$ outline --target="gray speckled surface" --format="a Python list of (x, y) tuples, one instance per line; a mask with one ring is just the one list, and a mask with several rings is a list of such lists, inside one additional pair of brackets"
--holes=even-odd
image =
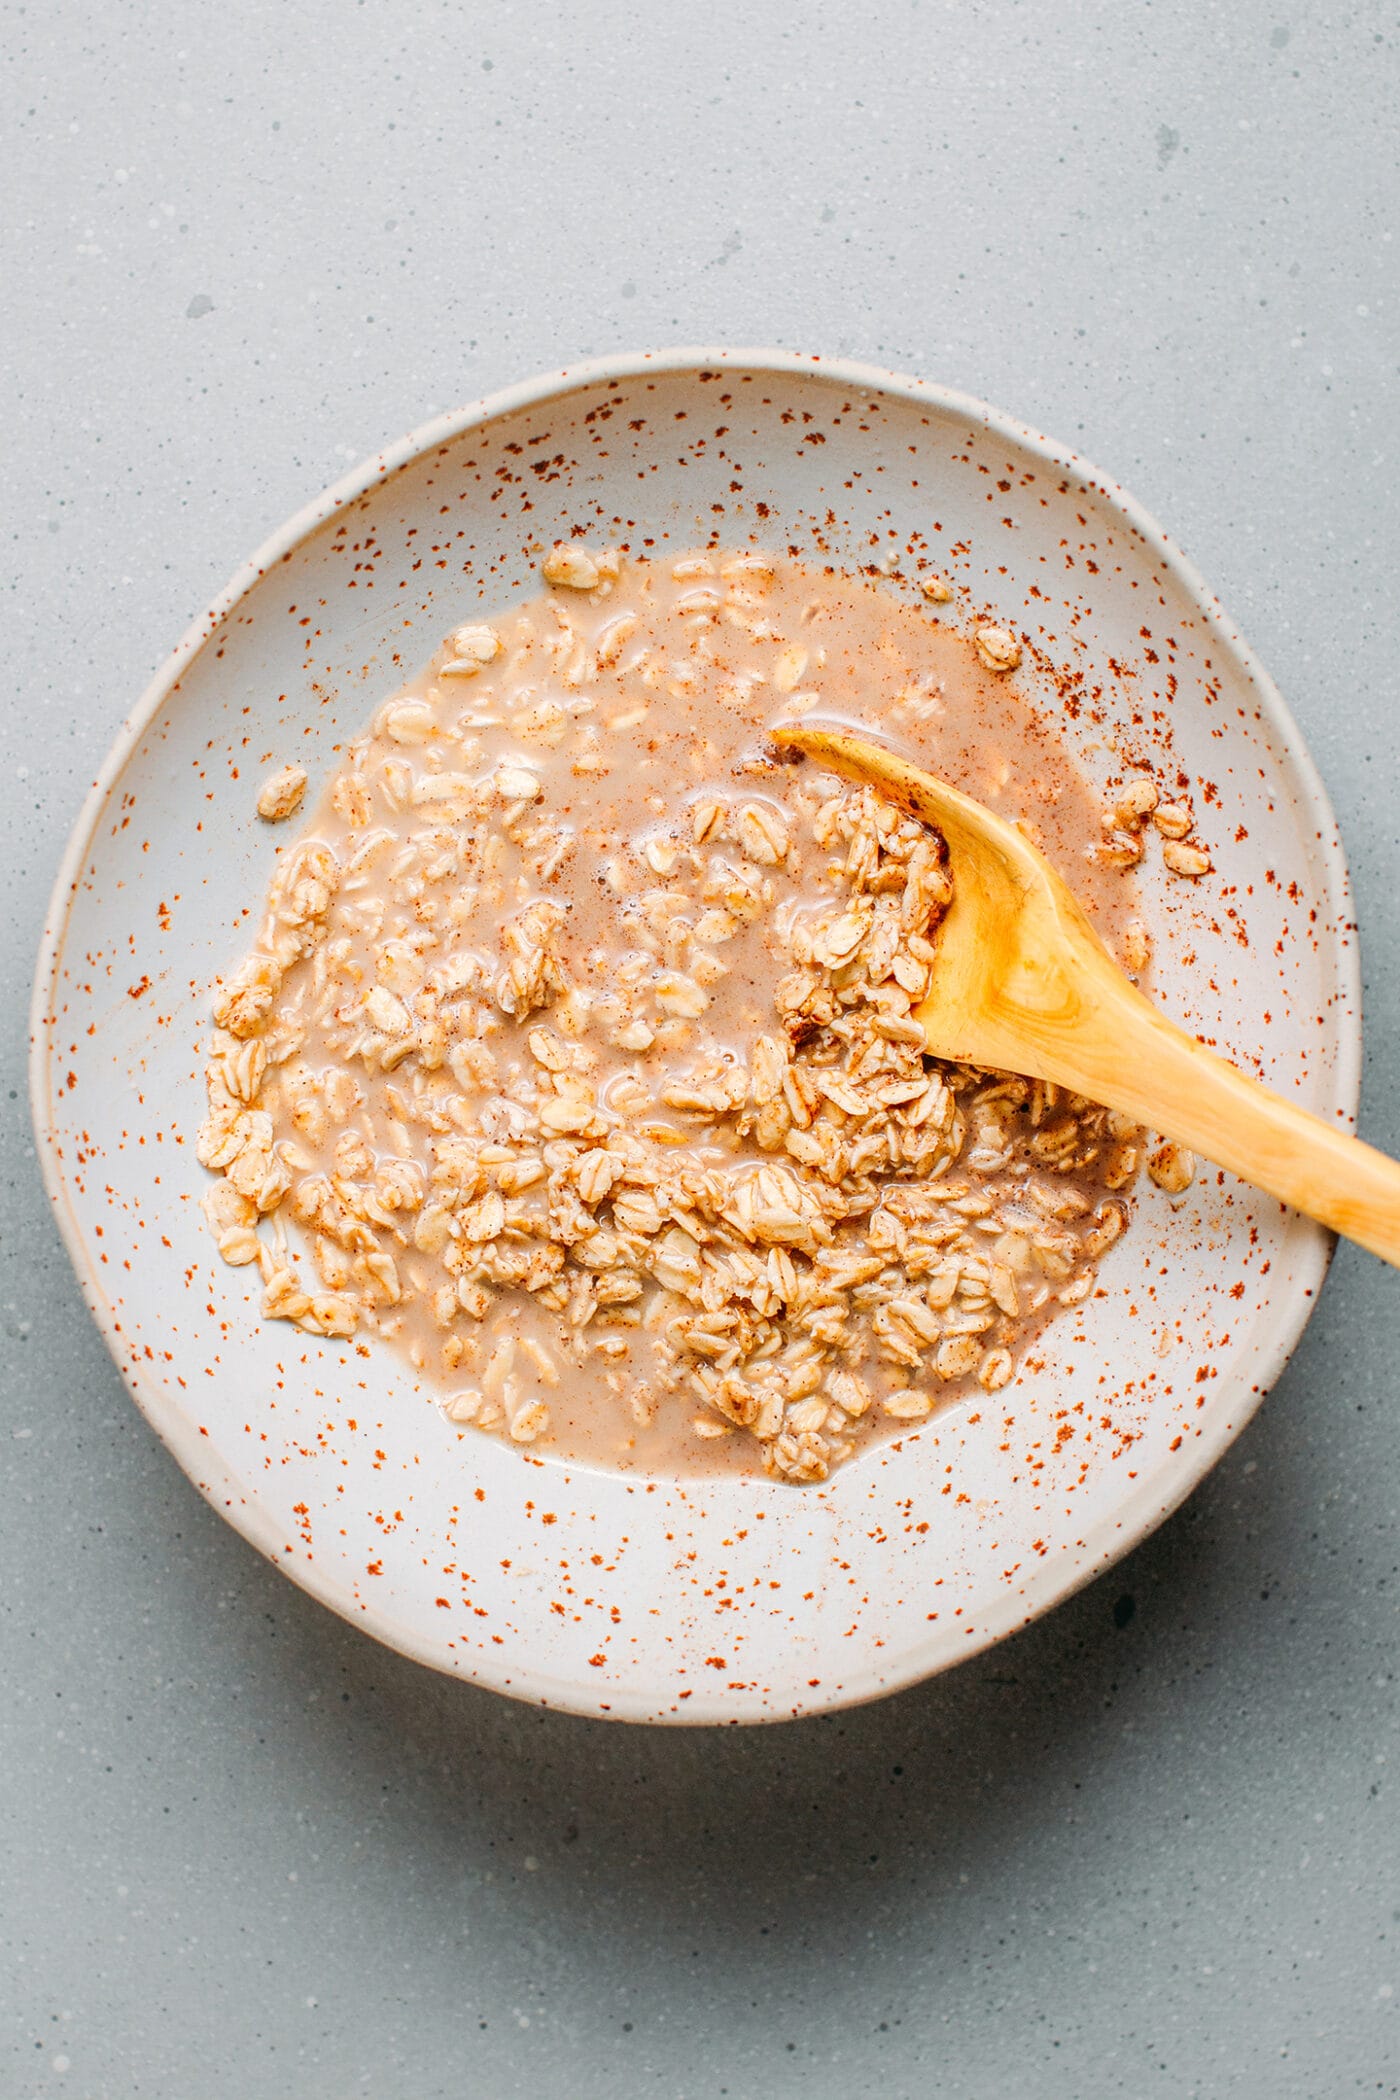
[(1392, 7), (1103, 3), (633, 6), (120, 4), (101, 14), (57, 0), (5, 10), (9, 392), (5, 606), (4, 1169), (0, 1181), (4, 1936), (0, 2092), (182, 2100), (370, 2096), (815, 2095), (1321, 2095), (1400, 2092), (1400, 1823), (1396, 1810), (1400, 1280), (1344, 1248), (1303, 1346), (1261, 1417), (1184, 1511), (1116, 1571), (1037, 1627), (950, 1677), (853, 1715), (748, 1735), (648, 1733), (543, 1716), (438, 1679), (374, 1647), (276, 1577), (200, 1503), (133, 1411), (85, 1313), (40, 1195), (23, 1103), (24, 999), (60, 845), (118, 720), (188, 620), (267, 531), (352, 460), (441, 407), (583, 353), (681, 340), (778, 343), (869, 357), (985, 395), (1117, 472), (1186, 544), (1281, 682), (1336, 799), (1358, 891), (1367, 985), (1366, 1134), (1400, 1151), (1395, 662), (1396, 182), (1386, 127), (1400, 83)]

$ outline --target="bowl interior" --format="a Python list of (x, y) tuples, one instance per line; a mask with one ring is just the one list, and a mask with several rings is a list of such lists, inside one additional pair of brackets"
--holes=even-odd
[(532, 587), (539, 550), (577, 527), (640, 551), (749, 539), (846, 566), (930, 557), (1028, 645), (1024, 689), (1049, 709), (1089, 778), (1106, 778), (1120, 752), (1144, 755), (1194, 797), (1218, 872), (1198, 886), (1148, 872), (1142, 896), (1157, 948), (1156, 996), (1200, 1036), (1319, 1112), (1350, 1114), (1357, 1074), (1356, 972), (1344, 871), (1326, 799), (1274, 690), (1175, 549), (1093, 471), (979, 405), (886, 374), (735, 352), (568, 375), (487, 404), (370, 465), (279, 535), (186, 640), (120, 740), (79, 826), (54, 906), (36, 997), (35, 1109), (49, 1181), (86, 1292), (140, 1405), (205, 1495), (297, 1581), (395, 1647), (515, 1695), (628, 1718), (755, 1721), (848, 1702), (912, 1681), (1011, 1630), (1124, 1551), (1181, 1499), (1247, 1419), (1294, 1341), (1326, 1267), (1327, 1235), (1211, 1169), (1179, 1200), (1147, 1188), (1093, 1298), (1051, 1328), (1041, 1370), (855, 1462), (824, 1486), (623, 1479), (458, 1434), (390, 1354), (357, 1354), (261, 1321), (246, 1273), (220, 1264), (202, 1225), (193, 1138), (203, 1112), (204, 985), (244, 949), (278, 841), (252, 814), (262, 772), (294, 758), (319, 782), (343, 743), (451, 624)]

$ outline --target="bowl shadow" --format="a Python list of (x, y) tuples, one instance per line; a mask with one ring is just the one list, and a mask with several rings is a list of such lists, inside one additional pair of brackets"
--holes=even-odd
[[(242, 1677), (278, 1681), (275, 1708), (327, 1807), (340, 1795), (348, 1814), (373, 1797), (379, 1837), (449, 1904), (486, 1868), (496, 1881), (550, 1869), (551, 1938), (615, 1933), (681, 1959), (784, 1933), (843, 1943), (913, 1906), (931, 1925), (930, 1898), (994, 1874), (1055, 1823), (1099, 1812), (1106, 1789), (1151, 1787), (1151, 1743), (1171, 1702), (1205, 1669), (1245, 1577), (1231, 1556), (1240, 1521), (1229, 1505), (1240, 1468), (1267, 1446), (1270, 1502), (1290, 1498), (1290, 1438), (1269, 1428), (1288, 1404), (1281, 1393), (1186, 1505), (1113, 1569), (1022, 1632), (951, 1671), (868, 1706), (768, 1727), (679, 1729), (602, 1722), (540, 1710), (433, 1672), (367, 1639), (287, 1583), (230, 1533), (223, 1534), (238, 1571), (216, 1550), (204, 1580), (241, 1592), (241, 1609), (220, 1614), (221, 1632), (244, 1649), (229, 1661)], [(193, 1612), (201, 1609), (197, 1585), (184, 1593)]]

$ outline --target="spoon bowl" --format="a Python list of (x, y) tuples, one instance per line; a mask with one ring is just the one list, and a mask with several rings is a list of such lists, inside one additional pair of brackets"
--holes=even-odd
[(938, 964), (928, 996), (915, 1013), (932, 1054), (1055, 1082), (1123, 1113), (1213, 1161), (1400, 1267), (1400, 1164), (1276, 1095), (1179, 1029), (1131, 983), (1102, 944), (1064, 880), (1024, 834), (970, 797), (867, 739), (805, 723), (775, 727), (771, 740), (877, 792), (944, 835), (950, 856), (954, 898), (938, 930)]

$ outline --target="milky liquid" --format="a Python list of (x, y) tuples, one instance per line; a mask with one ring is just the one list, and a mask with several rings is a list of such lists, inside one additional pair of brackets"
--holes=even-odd
[[(586, 1070), (602, 1110), (699, 1164), (722, 1164), (755, 1148), (663, 1103), (667, 1084), (749, 1058), (756, 1037), (774, 1031), (774, 987), (793, 966), (786, 939), (794, 922), (831, 897), (830, 857), (811, 840), (810, 814), (823, 798), (813, 768), (777, 761), (764, 735), (774, 721), (800, 715), (873, 729), (1001, 815), (1029, 823), (1112, 949), (1133, 909), (1132, 879), (1095, 861), (1099, 807), (1046, 716), (982, 663), (949, 607), (936, 614), (906, 586), (798, 564), (703, 556), (626, 561), (600, 591), (544, 590), (491, 620), (501, 652), (470, 677), (444, 672), (448, 647), (382, 708), (315, 810), (305, 834), (331, 846), (344, 872), (325, 945), (289, 971), (268, 1037), (297, 1045), (267, 1094), (280, 1135), (292, 1135), (305, 1171), (335, 1177), (352, 1197), (374, 1187), (387, 1159), (427, 1188), (443, 1136), (497, 1130), (508, 1144), (512, 1100), (533, 1101), (532, 1032), (542, 1029)], [(593, 1322), (581, 1337), (523, 1290), (498, 1291), (480, 1324), (463, 1311), (442, 1322), (442, 1270), (412, 1244), (413, 1217), (389, 1211), (399, 1302), (374, 1294), (359, 1335), (382, 1334), (443, 1395), (479, 1390), (511, 1338), (513, 1405), (527, 1386), (549, 1409), (537, 1451), (653, 1472), (754, 1468), (759, 1454), (748, 1435), (699, 1436), (696, 1395), (659, 1384), (648, 1328)], [(459, 960), (476, 989), (444, 1005), (446, 1031), (387, 1072), (353, 1062), (354, 1086), (290, 1123), (310, 1077), (344, 1066), (364, 988), (379, 983), (412, 1008), (428, 973), (451, 976)], [(556, 952), (574, 996), (512, 1019), (480, 993), (481, 980), (501, 968), (501, 924), (540, 898), (563, 909)], [(697, 810), (708, 796), (773, 814), (794, 842), (781, 866), (753, 866), (729, 842), (717, 853), (696, 845)], [(876, 1409), (852, 1433), (859, 1442), (909, 1428)], [(539, 789), (509, 804), (481, 787), (532, 775)], [(730, 877), (765, 899), (748, 917), (726, 908)], [(869, 1360), (865, 1370), (882, 1392), (908, 1383), (910, 1375)], [(468, 1069), (473, 1049), (446, 1054), (463, 1030), (486, 1047), (483, 1070)], [(344, 1263), (324, 1244), (334, 1284)]]

